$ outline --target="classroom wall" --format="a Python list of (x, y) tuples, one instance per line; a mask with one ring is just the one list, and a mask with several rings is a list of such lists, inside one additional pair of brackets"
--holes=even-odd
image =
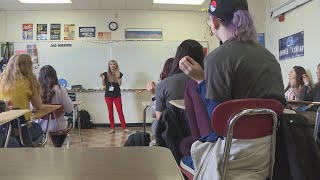
[[(96, 31), (108, 31), (108, 24), (112, 21), (116, 21), (120, 28), (112, 33), (113, 40), (124, 40), (124, 34), (125, 28), (162, 28), (164, 41), (182, 41), (188, 38), (194, 39), (202, 41), (208, 40), (212, 48), (217, 47), (218, 41), (213, 38), (210, 38), (209, 33), (205, 34), (207, 26), (205, 19), (207, 14), (203, 12), (193, 12), (171, 11), (112, 11), (94, 10), (90, 11), (86, 10), (80, 11), (8, 11), (6, 14), (6, 24), (5, 40), (16, 42), (22, 41), (21, 36), (21, 27), (23, 23), (34, 23), (34, 27), (38, 23), (60, 23), (64, 24), (71, 23), (75, 23), (76, 27), (83, 26), (96, 26)], [(76, 37), (78, 36), (78, 32), (76, 30)], [(76, 38), (76, 40), (84, 40), (82, 39)]]
[(4, 11), (0, 11), (0, 42), (4, 41), (5, 27), (5, 12)]
[[(119, 11), (87, 10), (79, 11), (5, 11), (0, 12), (0, 41), (23, 42), (21, 38), (21, 27), (23, 23), (33, 23), (36, 30), (36, 23), (59, 23), (64, 24), (71, 23), (75, 23), (76, 27), (83, 26), (96, 26), (96, 31), (108, 31), (108, 24), (112, 21), (117, 21), (119, 25), (119, 29), (112, 34), (113, 40), (124, 40), (124, 32), (125, 28), (162, 28), (164, 41), (182, 41), (188, 38), (203, 41), (208, 41), (210, 51), (218, 47), (219, 43), (214, 37), (210, 37), (209, 32), (206, 33), (207, 28), (206, 21), (207, 13), (203, 12), (166, 11), (127, 11), (123, 10)], [(80, 107), (88, 110), (92, 117), (94, 123), (100, 124), (108, 123), (107, 110), (106, 106), (103, 100), (103, 93), (77, 93), (78, 99), (88, 102)], [(128, 123), (142, 123), (142, 106), (140, 102), (148, 100), (149, 95), (145, 92), (139, 93), (127, 92), (123, 92), (122, 96), (124, 107), (124, 114)], [(249, 9), (254, 18), (258, 32), (265, 32), (265, 3), (254, 0), (249, 0)], [(76, 28), (76, 41), (79, 41), (78, 33)], [(118, 123), (119, 121), (115, 110), (115, 119)], [(3, 28), (1, 28), (1, 24), (4, 24)], [(150, 117), (147, 122), (151, 122)], [(67, 54), (66, 59), (69, 59)], [(35, 32), (34, 37), (35, 40)]]
[(286, 37), (299, 32), (304, 31), (304, 56), (296, 58), (279, 61), (282, 70), (282, 74), (285, 86), (288, 84), (288, 73), (292, 67), (298, 65), (303, 67), (309, 70), (312, 78), (315, 83), (317, 81), (316, 74), (316, 67), (320, 62), (320, 57), (318, 47), (320, 39), (319, 32), (320, 26), (319, 22), (320, 12), (319, 10), (320, 6), (320, 0), (315, 0), (311, 1), (285, 14), (285, 22), (279, 22), (277, 18), (270, 18), (270, 0), (266, 0), (266, 46), (279, 60), (279, 47), (278, 42), (280, 38)]

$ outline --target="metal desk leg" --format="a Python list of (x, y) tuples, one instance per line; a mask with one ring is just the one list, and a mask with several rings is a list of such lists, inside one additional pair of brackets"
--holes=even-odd
[(47, 123), (46, 130), (44, 140), (44, 141), (38, 144), (41, 146), (45, 146), (48, 140), (49, 132), (49, 125), (52, 117), (50, 113)]
[(11, 123), (9, 123), (11, 122), (7, 123), (7, 134), (5, 143), (4, 148), (7, 148), (9, 141), (9, 140), (11, 133)]
[(82, 143), (81, 128), (80, 114), (79, 111), (78, 106), (75, 107), (76, 109), (77, 114), (78, 128), (80, 140), (80, 145), (82, 148)]
[(143, 132), (146, 132), (146, 111), (149, 105), (147, 105), (144, 107), (143, 116)]
[(317, 110), (316, 121), (314, 129), (314, 136), (315, 142), (317, 140), (318, 130), (320, 123), (320, 105), (319, 108)]

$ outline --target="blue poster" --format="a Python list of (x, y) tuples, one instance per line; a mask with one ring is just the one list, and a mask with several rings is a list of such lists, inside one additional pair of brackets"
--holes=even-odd
[(304, 33), (303, 31), (293, 35), (283, 38), (279, 40), (279, 60), (284, 60), (293, 58), (298, 57), (304, 56)]
[(96, 32), (95, 34), (96, 28), (94, 27), (79, 27), (79, 37), (95, 37), (95, 36)]
[(260, 33), (258, 34), (259, 36), (259, 42), (264, 48), (265, 46), (265, 37), (264, 33)]

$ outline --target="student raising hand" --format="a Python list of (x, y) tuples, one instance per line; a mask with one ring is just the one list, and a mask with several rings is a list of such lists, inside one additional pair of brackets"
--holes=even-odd
[(204, 71), (203, 69), (195, 60), (188, 56), (184, 56), (179, 62), (179, 66), (182, 71), (187, 75), (196, 81), (197, 81), (198, 84), (202, 82), (205, 78), (204, 77)]

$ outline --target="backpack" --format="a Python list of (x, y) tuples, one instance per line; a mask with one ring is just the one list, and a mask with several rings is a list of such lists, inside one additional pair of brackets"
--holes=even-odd
[(125, 147), (132, 146), (149, 146), (150, 140), (151, 142), (150, 138), (150, 134), (149, 133), (137, 131), (138, 132), (134, 132), (136, 133), (130, 135), (126, 141), (124, 145)]
[[(92, 129), (93, 127), (93, 126), (90, 115), (86, 110), (80, 110), (79, 112), (81, 125), (81, 129)], [(76, 128), (78, 128), (77, 121), (76, 122)]]

